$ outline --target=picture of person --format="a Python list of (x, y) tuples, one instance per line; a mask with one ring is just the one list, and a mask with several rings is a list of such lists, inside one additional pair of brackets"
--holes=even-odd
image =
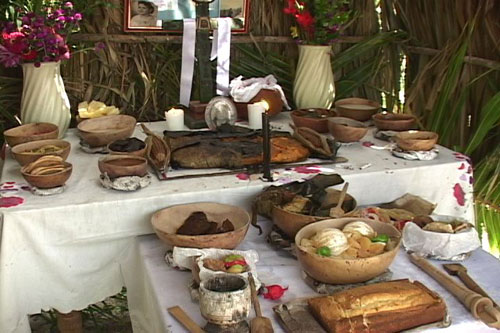
[(130, 27), (157, 27), (157, 8), (152, 2), (139, 0), (137, 3), (136, 10), (137, 14), (132, 17), (130, 21)]

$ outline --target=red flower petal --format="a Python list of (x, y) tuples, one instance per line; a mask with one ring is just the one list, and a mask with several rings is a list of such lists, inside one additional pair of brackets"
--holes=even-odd
[(11, 197), (0, 197), (0, 207), (5, 208), (13, 207), (21, 204), (24, 202), (24, 198), (20, 197), (13, 196)]
[(248, 180), (250, 178), (249, 174), (245, 173), (240, 173), (236, 175), (237, 178), (241, 180)]
[(263, 293), (264, 298), (267, 299), (275, 300), (280, 299), (288, 288), (289, 287), (284, 288), (279, 285), (268, 285), (270, 286), (265, 286), (265, 289), (268, 291), (265, 293)]
[(301, 166), (299, 167), (295, 167), (293, 170), (293, 171), (304, 174), (310, 174), (319, 173), (322, 171), (318, 169), (320, 167), (316, 166)]
[(458, 183), (454, 185), (454, 197), (456, 198), (457, 202), (460, 206), (464, 206), (465, 204), (465, 193), (460, 185)]

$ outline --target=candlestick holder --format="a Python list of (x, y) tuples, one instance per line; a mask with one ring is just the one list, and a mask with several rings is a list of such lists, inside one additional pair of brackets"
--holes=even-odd
[(269, 116), (267, 112), (262, 112), (262, 125), (263, 147), (263, 180), (269, 182), (273, 182), (273, 178), (271, 172), (271, 152), (270, 137)]

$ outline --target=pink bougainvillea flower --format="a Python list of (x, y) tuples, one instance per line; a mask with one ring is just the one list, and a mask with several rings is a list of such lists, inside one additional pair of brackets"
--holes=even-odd
[(236, 175), (237, 178), (241, 180), (248, 180), (250, 177), (250, 175), (246, 173), (240, 173)]
[(363, 144), (362, 145), (365, 147), (370, 147), (374, 145), (375, 144), (369, 141), (365, 141), (361, 143)]
[(465, 193), (460, 185), (461, 184), (456, 183), (454, 186), (454, 197), (456, 198), (458, 205), (463, 206), (465, 205)]
[(263, 293), (264, 298), (267, 299), (276, 300), (280, 299), (288, 288), (289, 287), (284, 288), (279, 285), (268, 285), (270, 286), (265, 286), (265, 288), (263, 288), (267, 291)]
[(7, 197), (0, 197), (0, 207), (3, 208), (7, 208), (16, 206), (21, 204), (24, 202), (24, 198), (15, 196), (11, 196)]
[(305, 166), (295, 167), (293, 170), (293, 171), (304, 174), (309, 174), (320, 173), (321, 171), (318, 166), (312, 165), (314, 166)]

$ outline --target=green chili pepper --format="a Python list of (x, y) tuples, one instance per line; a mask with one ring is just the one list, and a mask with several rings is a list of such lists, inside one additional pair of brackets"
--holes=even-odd
[(325, 246), (324, 246), (317, 249), (317, 254), (321, 256), (330, 257), (331, 255), (331, 249), (329, 247)]
[(387, 243), (389, 240), (389, 236), (385, 234), (379, 234), (379, 235), (371, 239), (372, 242)]

